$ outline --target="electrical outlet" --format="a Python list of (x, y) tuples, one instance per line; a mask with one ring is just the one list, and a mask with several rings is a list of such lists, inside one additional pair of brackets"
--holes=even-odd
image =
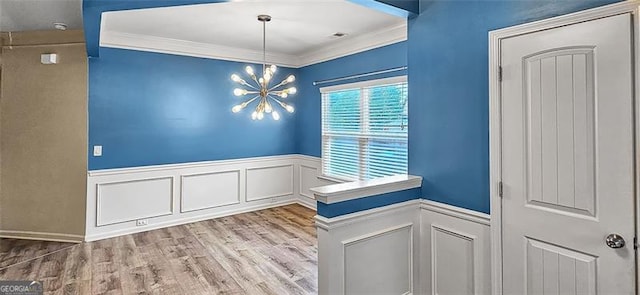
[(140, 220), (136, 220), (136, 226), (144, 226), (148, 225), (148, 219), (138, 219)]

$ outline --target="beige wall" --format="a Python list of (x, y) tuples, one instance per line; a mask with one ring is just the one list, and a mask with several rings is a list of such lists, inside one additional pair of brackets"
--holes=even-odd
[[(87, 57), (81, 31), (48, 31), (15, 33), (2, 35), (0, 101), (0, 235), (29, 237), (30, 232), (44, 233), (41, 237), (52, 239), (77, 239), (84, 235), (86, 191), (87, 149)], [(41, 53), (58, 53), (58, 65), (44, 65), (39, 62)]]

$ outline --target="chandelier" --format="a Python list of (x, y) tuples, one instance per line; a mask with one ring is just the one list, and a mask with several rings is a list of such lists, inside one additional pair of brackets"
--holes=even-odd
[(236, 74), (232, 75), (230, 79), (249, 89), (239, 88), (234, 89), (234, 95), (241, 96), (252, 95), (253, 97), (248, 99), (232, 108), (232, 112), (237, 113), (245, 108), (254, 101), (258, 100), (255, 110), (251, 115), (253, 120), (262, 120), (264, 117), (264, 113), (270, 113), (274, 120), (280, 120), (280, 114), (272, 107), (272, 102), (277, 104), (290, 113), (294, 113), (294, 107), (281, 101), (298, 91), (295, 87), (284, 88), (285, 85), (295, 81), (295, 76), (291, 75), (277, 84), (270, 86), (273, 76), (277, 69), (276, 65), (266, 66), (266, 22), (271, 21), (271, 16), (267, 15), (260, 15), (256, 18), (263, 24), (263, 52), (262, 75), (259, 79), (251, 66), (246, 66), (245, 71), (251, 79), (252, 84), (246, 81)]

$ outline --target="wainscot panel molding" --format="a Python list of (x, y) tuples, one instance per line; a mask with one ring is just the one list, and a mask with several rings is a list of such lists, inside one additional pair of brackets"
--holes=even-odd
[[(88, 171), (86, 234), (83, 240), (90, 241), (225, 216), (295, 203), (315, 209), (315, 200), (309, 192), (309, 188), (334, 183), (318, 177), (321, 164), (320, 158), (301, 155), (276, 156), (150, 166)], [(68, 237), (48, 237), (66, 241), (81, 241), (84, 237)], [(21, 234), (8, 232), (4, 235), (27, 236), (36, 235), (27, 233)]]
[(249, 202), (271, 198), (283, 197), (284, 196), (293, 195), (294, 189), (294, 181), (293, 176), (294, 164), (288, 164), (286, 165), (270, 166), (266, 167), (250, 168), (246, 170), (246, 201)]
[(420, 223), (419, 218), (420, 199), (405, 202), (358, 212), (331, 218), (316, 216), (316, 221), (318, 240), (319, 294), (412, 294), (419, 289), (418, 271)]
[(490, 227), (490, 215), (423, 199), (420, 205), (421, 233), (420, 270), (421, 294), (491, 294)]
[[(97, 184), (96, 200), (97, 198), (96, 211), (97, 216), (96, 226), (102, 226), (130, 221), (137, 219), (156, 217), (173, 214), (173, 191), (174, 181), (173, 177), (140, 179)], [(127, 204), (127, 210), (122, 210), (122, 204)]]
[[(218, 207), (228, 205), (239, 204), (241, 200), (240, 193), (240, 182), (241, 170), (232, 170), (210, 173), (187, 175), (181, 175), (181, 212), (187, 212)], [(210, 198), (213, 194), (217, 198)]]
[(298, 173), (298, 185), (299, 191), (298, 202), (302, 205), (316, 210), (317, 204), (313, 193), (310, 189), (314, 187), (330, 185), (340, 183), (336, 180), (327, 179), (321, 176), (321, 158), (304, 155), (298, 155), (298, 160), (299, 166)]

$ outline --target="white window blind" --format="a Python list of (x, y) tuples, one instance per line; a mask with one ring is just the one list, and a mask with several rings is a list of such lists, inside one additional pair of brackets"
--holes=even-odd
[(367, 179), (398, 174), (406, 174), (408, 169), (408, 88), (406, 76), (396, 77), (321, 88), (322, 100), (322, 172), (325, 176), (348, 180)]

